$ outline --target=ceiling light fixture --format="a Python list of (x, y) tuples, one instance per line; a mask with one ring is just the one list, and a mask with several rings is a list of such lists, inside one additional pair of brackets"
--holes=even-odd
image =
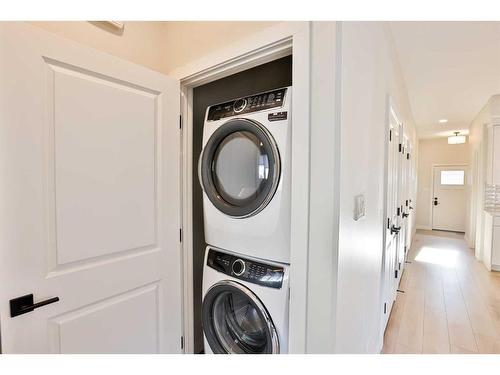
[(459, 136), (460, 132), (454, 132), (454, 136), (452, 136), (448, 137), (448, 144), (464, 144), (466, 141), (466, 136), (464, 135), (460, 135)]
[(449, 120), (444, 118), (442, 119), (441, 119), (437, 122), (442, 123), (447, 123), (448, 121)]

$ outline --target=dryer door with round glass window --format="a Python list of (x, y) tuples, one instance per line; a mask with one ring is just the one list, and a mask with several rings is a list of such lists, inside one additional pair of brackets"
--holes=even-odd
[(203, 331), (213, 353), (220, 354), (279, 354), (279, 344), (276, 330), (265, 308), (255, 294), (241, 284), (231, 281), (221, 281), (213, 286), (204, 297), (202, 310), (203, 318)]
[(264, 209), (271, 200), (278, 185), (280, 173), (280, 160), (276, 143), (267, 129), (257, 122), (246, 119), (233, 119), (224, 124), (213, 133), (204, 148), (199, 165), (201, 183), (205, 192), (212, 203), (222, 212), (230, 216), (241, 218), (252, 216)]

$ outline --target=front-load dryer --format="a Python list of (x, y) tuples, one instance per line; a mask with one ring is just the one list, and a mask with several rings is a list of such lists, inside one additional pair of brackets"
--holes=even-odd
[(203, 147), (198, 166), (199, 179), (203, 189), (203, 197), (205, 242), (210, 245), (255, 257), (286, 263), (290, 263), (290, 189), (291, 129), (290, 115), (291, 95), (291, 86), (230, 101), (207, 108), (203, 134)]
[(205, 353), (228, 354), (275, 354), (288, 352), (289, 280), (289, 269), (288, 265), (273, 262), (262, 262), (261, 260), (213, 248), (207, 246), (203, 276), (202, 322), (204, 334)]

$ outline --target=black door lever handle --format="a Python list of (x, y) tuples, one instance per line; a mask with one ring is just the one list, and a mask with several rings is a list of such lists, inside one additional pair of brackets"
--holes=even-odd
[(34, 311), (34, 309), (42, 307), (59, 301), (59, 297), (54, 297), (40, 302), (34, 303), (33, 293), (23, 296), (10, 300), (10, 311), (11, 317), (18, 316), (30, 312)]
[(395, 233), (398, 234), (401, 229), (401, 227), (397, 227), (393, 225), (392, 226), (390, 229), (392, 235), (393, 234)]

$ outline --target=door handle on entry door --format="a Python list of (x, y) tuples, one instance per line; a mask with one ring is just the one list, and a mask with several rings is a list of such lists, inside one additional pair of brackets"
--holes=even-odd
[(9, 301), (10, 303), (10, 313), (11, 317), (15, 317), (26, 313), (34, 311), (34, 309), (54, 303), (59, 301), (59, 297), (54, 297), (40, 302), (34, 303), (33, 294), (29, 294), (24, 296), (18, 297)]
[(436, 206), (440, 203), (438, 203), (438, 198), (436, 197), (434, 197), (433, 200), (433, 205)]

